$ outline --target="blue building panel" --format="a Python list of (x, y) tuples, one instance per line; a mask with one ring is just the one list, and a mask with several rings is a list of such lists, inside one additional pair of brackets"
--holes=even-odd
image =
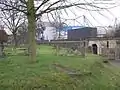
[(57, 31), (65, 31), (66, 32), (72, 30), (84, 28), (83, 26), (65, 26), (63, 27), (58, 29)]
[(64, 31), (67, 31), (76, 29), (85, 28), (82, 26), (65, 26), (61, 29)]
[(73, 40), (78, 40), (82, 38), (95, 37), (97, 37), (97, 28), (87, 27), (83, 27), (85, 28), (73, 29), (68, 31), (68, 39)]

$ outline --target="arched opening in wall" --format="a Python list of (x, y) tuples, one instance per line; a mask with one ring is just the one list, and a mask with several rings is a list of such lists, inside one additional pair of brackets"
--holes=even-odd
[(98, 48), (96, 44), (92, 44), (92, 48), (93, 54), (98, 54), (97, 51)]

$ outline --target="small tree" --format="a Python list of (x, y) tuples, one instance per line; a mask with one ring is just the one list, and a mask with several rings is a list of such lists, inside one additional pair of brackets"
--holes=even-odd
[(18, 37), (19, 35), (18, 39), (20, 44), (28, 44), (28, 28), (27, 27), (28, 25), (25, 20), (19, 27), (18, 30)]

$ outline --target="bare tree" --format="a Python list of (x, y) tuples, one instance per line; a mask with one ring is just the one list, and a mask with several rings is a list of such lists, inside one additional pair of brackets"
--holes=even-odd
[(38, 21), (37, 19), (36, 26), (36, 39), (43, 40), (44, 40), (44, 35), (43, 37), (44, 31), (46, 28), (44, 24), (44, 21), (43, 23), (41, 19), (39, 19)]
[(27, 44), (28, 42), (28, 30), (27, 27), (28, 25), (25, 20), (19, 27), (18, 30), (18, 36), (19, 44)]
[(110, 37), (114, 37), (115, 35), (115, 27), (109, 26), (107, 31), (106, 29), (106, 32), (105, 37), (110, 38)]
[(114, 36), (116, 37), (120, 37), (120, 25), (118, 25), (115, 27), (115, 31)]
[[(13, 9), (5, 11), (3, 8), (1, 11), (1, 19), (5, 26), (7, 26), (8, 29), (12, 32), (14, 40), (14, 44), (16, 48), (18, 44), (16, 43), (18, 42), (17, 38), (17, 34), (19, 27), (24, 21), (24, 17), (22, 12), (17, 11)], [(17, 7), (17, 4), (15, 3), (11, 3), (9, 4)], [(5, 8), (10, 8), (8, 6)]]
[[(40, 17), (44, 14), (46, 13), (50, 13), (50, 12), (59, 10), (75, 6), (77, 6), (75, 7), (80, 6), (78, 7), (84, 9), (84, 7), (81, 7), (86, 5), (90, 7), (95, 7), (97, 9), (105, 9), (103, 8), (102, 8), (92, 3), (81, 3), (81, 1), (79, 0), (79, 2), (73, 2), (66, 0), (1, 0), (0, 2), (1, 8), (5, 10), (9, 10), (14, 9), (20, 12), (24, 12), (22, 13), (26, 14), (28, 21), (28, 25), (29, 41), (29, 52), (30, 60), (32, 61), (36, 61), (36, 50), (35, 35), (36, 24), (35, 21), (36, 23), (36, 18)], [(12, 5), (8, 4), (11, 2), (13, 3), (16, 2), (18, 6), (16, 7)], [(37, 5), (36, 5), (33, 3), (38, 2)], [(6, 8), (4, 7), (8, 6), (8, 8)]]

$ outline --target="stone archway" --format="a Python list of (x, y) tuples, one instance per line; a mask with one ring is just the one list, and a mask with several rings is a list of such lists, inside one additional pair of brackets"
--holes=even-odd
[(98, 48), (97, 44), (92, 44), (92, 48), (93, 54), (98, 54)]

